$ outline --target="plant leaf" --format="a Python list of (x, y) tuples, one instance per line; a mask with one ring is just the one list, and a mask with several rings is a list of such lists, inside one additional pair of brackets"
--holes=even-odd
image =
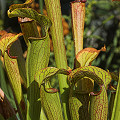
[(103, 85), (104, 82), (103, 81), (104, 77), (103, 79), (104, 75), (106, 77), (108, 76), (106, 74), (108, 73), (103, 70), (97, 67), (93, 66), (85, 66), (87, 67), (78, 68), (72, 71), (69, 75), (69, 79), (70, 83), (72, 83), (73, 84), (74, 83), (75, 85), (76, 82), (85, 77), (91, 78), (91, 79), (95, 80), (97, 84), (102, 85)]
[(107, 92), (105, 86), (102, 86), (102, 90), (100, 94), (96, 96), (91, 96), (90, 99), (90, 118), (93, 120), (99, 120), (104, 119), (102, 120), (107, 120), (108, 107), (108, 103)]
[(24, 85), (25, 88), (27, 88), (27, 83), (26, 72), (25, 63), (25, 59), (23, 58), (23, 54), (22, 47), (20, 41), (21, 40), (17, 40), (17, 41), (13, 43), (10, 49), (10, 55), (13, 56), (17, 56), (17, 58), (18, 66), (21, 78), (21, 82), (23, 86)]
[(118, 81), (119, 79), (119, 77), (118, 72), (110, 72), (110, 74), (113, 80)]
[[(92, 72), (97, 75), (101, 80), (102, 78), (102, 84), (103, 82), (106, 88), (107, 86), (111, 81), (111, 76), (109, 72), (102, 69), (98, 67), (92, 66), (85, 66), (87, 67), (82, 67), (81, 70), (87, 70)], [(100, 80), (100, 82), (101, 82), (101, 81)]]
[[(58, 0), (44, 0), (46, 8), (48, 15), (48, 16), (50, 19), (52, 23), (52, 25), (50, 29), (50, 31), (52, 39), (54, 50), (55, 59), (56, 67), (58, 68), (62, 68), (67, 69), (67, 61), (65, 48), (64, 41), (63, 29), (62, 22), (61, 8), (60, 1)], [(68, 120), (69, 119), (69, 115), (66, 113), (69, 111), (68, 108), (68, 98), (65, 96), (68, 96), (68, 91), (66, 89), (69, 87), (67, 83), (67, 76), (59, 74), (58, 77), (60, 93), (61, 97), (62, 96), (61, 98), (63, 110), (65, 120)]]
[(51, 25), (51, 23), (50, 19), (46, 16), (40, 14), (36, 11), (34, 9), (28, 8), (16, 8), (18, 9), (14, 9), (13, 11), (8, 10), (8, 17), (12, 18), (13, 17), (26, 17), (36, 21), (40, 24), (41, 27), (45, 29), (45, 33)]
[(31, 21), (27, 21), (29, 20), (29, 18), (22, 18), (18, 17), (18, 21), (19, 21), (22, 33), (25, 33), (23, 34), (24, 40), (27, 46), (29, 45), (29, 41), (28, 38), (31, 37), (38, 37), (36, 38), (40, 37), (37, 27), (36, 21), (30, 19)]
[[(37, 40), (33, 38), (34, 39), (31, 39), (29, 43), (30, 43), (28, 48), (27, 61), (27, 79), (28, 95), (29, 97), (28, 98), (29, 104), (27, 104), (30, 112), (31, 112), (30, 118), (29, 116), (28, 118), (29, 120), (32, 119), (39, 119), (40, 115), (40, 101), (37, 102), (37, 98), (38, 100), (40, 96), (40, 93), (38, 92), (40, 92), (38, 84), (35, 80), (34, 77), (35, 73), (40, 69), (44, 68), (48, 66), (50, 51), (50, 42), (48, 32), (47, 34), (44, 38), (38, 39)], [(33, 111), (35, 112), (32, 112)]]
[(10, 48), (14, 41), (15, 42), (18, 38), (19, 37), (23, 35), (24, 34), (20, 33), (16, 35), (17, 34), (8, 33), (6, 34), (5, 34), (1, 37), (0, 42), (0, 49), (2, 52), (3, 57), (5, 52), (5, 51)]
[[(12, 56), (15, 55), (18, 57), (18, 62), (22, 79), (21, 80), (22, 84), (24, 80), (24, 84), (26, 87), (25, 70), (24, 72), (25, 69), (25, 65), (24, 67), (25, 63), (24, 65), (25, 62), (23, 58), (21, 57), (23, 57), (22, 53), (23, 55), (21, 45), (20, 46), (20, 41), (15, 41), (17, 40), (19, 36), (24, 35), (21, 33), (17, 34), (17, 35), (12, 33), (8, 33), (5, 31), (0, 31), (0, 35), (2, 36), (0, 42), (0, 48), (2, 52), (2, 55), (4, 55), (4, 52), (9, 49), (10, 49), (10, 55), (12, 52)], [(12, 43), (16, 42), (15, 43), (15, 44)]]
[(39, 83), (39, 87), (41, 85), (44, 80), (50, 77), (51, 77), (56, 74), (63, 74), (67, 75), (70, 73), (68, 71), (64, 69), (60, 69), (53, 67), (49, 67), (41, 69), (35, 74), (35, 80)]
[(41, 105), (42, 105), (44, 109), (47, 116), (48, 120), (63, 120), (62, 112), (61, 105), (58, 92), (56, 93), (50, 93), (46, 92), (43, 85), (41, 85), (40, 90)]
[(71, 118), (73, 120), (79, 120), (79, 110), (82, 105), (82, 104), (77, 97), (70, 97), (69, 100), (69, 106)]
[(28, 97), (27, 102), (27, 111), (28, 109), (27, 115), (27, 119), (36, 119), (36, 120), (40, 118), (40, 112), (41, 108), (40, 101), (36, 101), (39, 99), (40, 95), (40, 91), (38, 85), (34, 80), (34, 76), (36, 72), (40, 69), (44, 68), (48, 66), (50, 51), (50, 42), (49, 37), (48, 30), (51, 25), (51, 22), (48, 17), (41, 15), (34, 10), (30, 8), (17, 8), (10, 12), (8, 10), (8, 15), (11, 17), (27, 17), (32, 19), (38, 22), (44, 30), (46, 34), (45, 35), (45, 36), (41, 38), (40, 39), (38, 35), (38, 38), (32, 37), (30, 35), (29, 41), (27, 57), (27, 61), (26, 65), (27, 71), (27, 86), (28, 90), (27, 93)]
[(120, 118), (120, 107), (119, 103), (120, 99), (120, 68), (119, 70), (119, 78), (118, 82), (117, 89), (114, 102), (114, 107), (113, 107), (111, 120), (119, 120)]
[[(106, 90), (107, 86), (110, 82), (111, 81), (111, 77), (109, 73), (107, 72), (106, 71), (94, 66), (84, 66), (86, 67), (78, 68), (72, 71), (69, 75), (69, 80), (71, 84), (71, 88), (72, 90), (76, 82), (80, 80), (85, 77), (91, 78), (91, 79), (95, 80), (98, 85), (101, 85), (102, 89), (101, 93), (99, 95), (95, 96), (91, 96), (90, 111), (90, 116), (92, 120), (96, 120), (100, 117), (99, 115), (100, 112), (105, 119), (106, 119), (105, 116), (106, 113), (107, 115), (108, 105), (107, 94)], [(97, 117), (94, 117), (94, 114), (97, 114), (98, 113), (98, 115), (95, 116)], [(100, 110), (102, 110), (101, 107), (103, 108), (103, 112)], [(85, 80), (84, 78), (83, 80)], [(96, 103), (96, 107), (95, 105)], [(104, 105), (101, 105), (102, 104)]]
[(73, 94), (70, 89), (69, 105), (70, 112), (71, 118), (71, 120), (89, 120), (88, 112), (89, 98), (89, 94), (80, 94), (76, 93), (73, 89)]
[[(15, 41), (12, 42), (13, 41), (11, 41), (6, 40), (10, 38), (11, 35), (13, 37), (17, 35), (10, 33), (5, 32), (7, 31), (2, 30), (1, 32), (0, 30), (0, 35), (4, 37), (1, 38), (3, 38), (1, 42), (2, 46), (3, 47), (3, 43), (7, 44), (6, 45), (5, 47), (4, 45), (5, 48), (2, 49), (5, 49), (6, 48), (6, 51), (8, 49), (9, 50), (10, 48), (10, 55), (8, 56), (12, 55), (13, 56), (17, 56), (18, 64), (19, 69), (21, 77), (21, 83), (24, 84), (25, 88), (27, 84), (26, 78), (25, 65), (25, 61), (23, 57), (23, 53), (21, 45), (19, 40), (17, 40), (19, 38), (17, 38), (16, 37), (12, 39), (17, 39)], [(19, 35), (19, 37), (21, 33), (22, 36), (22, 34), (21, 32)], [(8, 41), (8, 43), (6, 42)], [(13, 43), (11, 43), (9, 42), (11, 42)], [(10, 45), (10, 46), (8, 45), (11, 44)], [(10, 47), (6, 47), (8, 46)], [(6, 37), (7, 36), (9, 37)]]
[(92, 96), (91, 94), (90, 103), (90, 118), (93, 120), (98, 120), (102, 119), (107, 120), (108, 107), (108, 103), (107, 92), (106, 90), (108, 85), (111, 81), (111, 77), (110, 73), (105, 71), (105, 70), (102, 69), (97, 67), (91, 66), (88, 66), (88, 68), (87, 67), (83, 67), (83, 69), (88, 69), (90, 67), (91, 69), (91, 71), (95, 72), (102, 80), (104, 83), (104, 85), (100, 87), (102, 87), (102, 90), (100, 94), (96, 96)]
[(26, 115), (25, 110), (25, 103), (23, 98), (21, 84), (19, 71), (18, 66), (17, 59), (13, 59), (9, 57), (7, 53), (5, 51), (4, 58), (5, 66), (9, 79), (11, 85), (16, 99), (18, 106), (17, 106), (19, 109), (21, 113), (19, 114), (22, 114), (22, 118), (25, 119), (25, 113)]
[[(110, 101), (108, 97), (108, 102), (109, 103), (108, 106), (109, 104), (108, 108), (109, 106), (108, 113), (109, 120), (111, 120), (111, 118), (113, 110), (114, 103), (116, 94), (116, 90), (115, 92), (111, 92), (110, 99)], [(114, 113), (113, 112), (113, 114), (114, 114)]]
[(87, 66), (99, 55), (100, 51), (106, 51), (105, 45), (104, 47), (103, 47), (99, 50), (98, 50), (94, 48), (86, 48), (82, 50), (79, 52), (78, 53), (76, 56), (77, 61), (79, 62), (81, 67)]
[[(10, 10), (8, 11), (8, 15), (10, 18), (13, 17), (26, 17), (31, 19), (37, 21), (44, 30), (45, 32), (45, 37), (39, 38), (39, 35), (38, 38), (32, 37), (30, 36), (29, 40), (29, 44), (27, 58), (27, 65), (26, 63), (27, 71), (27, 81), (28, 93), (27, 93), (29, 97), (28, 98), (28, 102), (27, 106), (28, 110), (27, 115), (27, 119), (39, 119), (40, 115), (40, 111), (41, 107), (40, 105), (40, 101), (37, 101), (39, 98), (40, 97), (39, 88), (37, 84), (34, 80), (34, 76), (36, 72), (40, 69), (44, 68), (48, 66), (50, 51), (50, 42), (49, 37), (48, 30), (51, 25), (51, 22), (47, 16), (41, 15), (34, 10), (30, 8), (17, 8), (12, 11)], [(29, 114), (30, 113), (32, 114)]]
[(22, 4), (14, 4), (9, 7), (9, 8), (11, 11), (17, 8), (26, 8), (30, 6), (33, 2), (35, 0), (26, 0), (26, 2)]
[(75, 42), (75, 54), (76, 56), (78, 52), (83, 49), (83, 38), (84, 28), (85, 14), (85, 3), (81, 2), (71, 2), (71, 7), (72, 17), (73, 35)]

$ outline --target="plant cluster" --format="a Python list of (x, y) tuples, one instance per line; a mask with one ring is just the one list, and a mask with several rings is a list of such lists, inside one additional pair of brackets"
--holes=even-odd
[[(85, 4), (86, 0), (77, 0), (71, 3), (71, 11), (72, 25), (73, 35), (75, 50), (71, 50), (73, 42), (68, 40), (72, 37), (66, 36), (66, 47), (68, 51), (66, 52), (64, 42), (63, 26), (65, 23), (63, 18), (64, 23), (62, 25), (60, 2), (59, 0), (44, 0), (47, 12), (47, 16), (40, 14), (35, 10), (30, 7), (34, 0), (26, 0), (26, 2), (22, 4), (14, 4), (9, 7), (8, 14), (8, 18), (17, 17), (20, 24), (21, 30), (22, 32), (17, 34), (13, 33), (9, 33), (5, 31), (0, 31), (0, 42), (1, 58), (4, 63), (0, 62), (1, 67), (0, 68), (0, 78), (1, 83), (0, 94), (0, 120), (8, 119), (17, 120), (17, 119), (24, 120), (67, 120), (108, 120), (106, 119), (116, 120), (120, 119), (118, 113), (120, 108), (119, 104), (120, 80), (118, 77), (118, 72), (110, 72), (108, 69), (107, 71), (100, 68), (92, 65), (92, 63), (97, 57), (101, 51), (107, 51), (105, 46), (98, 50), (94, 48), (90, 47), (83, 49), (84, 23), (86, 20), (86, 24), (91, 24), (85, 17)], [(50, 52), (50, 39), (52, 39), (56, 67), (49, 66)], [(27, 56), (25, 61), (23, 54), (22, 48), (19, 40), (18, 40), (20, 36), (23, 36), (25, 42), (27, 47)], [(56, 76), (54, 75), (58, 75), (58, 89), (54, 88), (53, 89), (51, 77)], [(76, 56), (73, 63), (73, 58), (68, 60), (70, 67), (68, 67), (67, 62), (66, 53), (68, 57), (71, 57), (70, 52), (74, 51), (76, 52), (71, 54)], [(8, 77), (8, 81), (6, 81), (3, 73), (5, 69)], [(115, 85), (115, 81), (117, 84), (117, 91)], [(13, 105), (17, 105), (14, 110)], [(38, 31), (38, 25), (39, 24), (40, 28)], [(74, 65), (73, 69), (69, 68)], [(13, 94), (12, 95), (10, 91), (12, 90)], [(109, 98), (107, 91), (109, 91)], [(116, 95), (112, 94), (116, 92)], [(94, 1), (91, 5), (95, 3)]]

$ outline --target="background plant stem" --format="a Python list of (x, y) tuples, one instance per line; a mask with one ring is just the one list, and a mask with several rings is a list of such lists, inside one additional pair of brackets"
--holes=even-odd
[(39, 0), (40, 13), (43, 14), (43, 0)]
[[(57, 68), (63, 68), (67, 69), (67, 64), (65, 48), (64, 42), (63, 29), (62, 24), (61, 13), (60, 0), (45, 0), (45, 3), (47, 11), (49, 17), (52, 22), (52, 28), (51, 26), (50, 31), (52, 38), (54, 50), (55, 60)], [(66, 120), (68, 119), (67, 112), (69, 111), (67, 110), (68, 108), (67, 104), (68, 100), (68, 94), (67, 90), (68, 86), (67, 81), (67, 77), (63, 75), (58, 75), (59, 85), (61, 97), (63, 108), (65, 119)]]

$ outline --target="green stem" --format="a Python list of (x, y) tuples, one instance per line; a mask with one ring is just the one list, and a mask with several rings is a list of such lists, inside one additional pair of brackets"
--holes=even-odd
[(43, 14), (43, 0), (39, 0), (40, 13)]
[(114, 103), (116, 92), (111, 92), (110, 101), (109, 106), (109, 110), (108, 108), (109, 112), (109, 120), (111, 120), (112, 113), (113, 109)]
[[(51, 26), (50, 31), (52, 38), (53, 43), (55, 58), (55, 60), (57, 68), (62, 68), (67, 69), (67, 64), (65, 48), (64, 42), (63, 29), (61, 15), (61, 13), (60, 0), (45, 0), (45, 3), (48, 15), (52, 22), (52, 28)], [(67, 104), (68, 106), (68, 92), (66, 91), (68, 87), (67, 81), (67, 77), (64, 75), (58, 75), (59, 84), (61, 97), (64, 113), (65, 119), (66, 120), (68, 119), (67, 113), (68, 111)]]
[[(119, 120), (120, 118), (120, 76), (119, 79), (117, 89), (114, 103), (114, 107), (113, 108), (111, 120)], [(120, 75), (120, 69), (119, 71), (119, 77)]]

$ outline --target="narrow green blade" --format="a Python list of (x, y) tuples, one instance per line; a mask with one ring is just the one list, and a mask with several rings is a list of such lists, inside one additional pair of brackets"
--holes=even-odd
[(119, 71), (119, 79), (117, 89), (114, 103), (114, 107), (113, 108), (111, 120), (119, 120), (120, 118), (120, 69)]

